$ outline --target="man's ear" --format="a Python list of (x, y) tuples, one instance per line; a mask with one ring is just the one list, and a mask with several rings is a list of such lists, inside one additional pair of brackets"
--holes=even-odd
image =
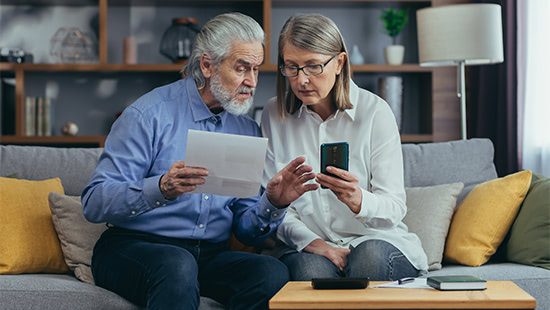
[(200, 62), (200, 66), (203, 76), (207, 79), (211, 77), (214, 71), (214, 65), (209, 55), (205, 52), (204, 51), (201, 55)]

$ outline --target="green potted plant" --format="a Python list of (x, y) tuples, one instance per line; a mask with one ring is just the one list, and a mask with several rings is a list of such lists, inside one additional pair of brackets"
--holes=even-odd
[(395, 10), (391, 8), (387, 10), (383, 10), (379, 20), (383, 20), (385, 32), (392, 38), (392, 45), (386, 46), (384, 52), (386, 63), (395, 65), (402, 64), (403, 60), (404, 52), (404, 46), (396, 43), (397, 36), (399, 35), (404, 27), (408, 21), (408, 9), (403, 9)]

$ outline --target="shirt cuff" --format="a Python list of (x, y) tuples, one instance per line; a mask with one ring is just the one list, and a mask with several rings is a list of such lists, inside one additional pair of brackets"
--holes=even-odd
[(287, 208), (278, 208), (272, 204), (270, 202), (265, 193), (264, 191), (264, 193), (261, 197), (260, 202), (260, 217), (261, 217), (271, 223), (277, 222), (283, 218), (286, 213)]
[(143, 186), (143, 195), (145, 200), (150, 207), (155, 208), (159, 207), (166, 206), (166, 204), (170, 202), (170, 200), (164, 198), (160, 190), (159, 186), (159, 182), (162, 175), (158, 175), (144, 179)]
[(371, 216), (369, 210), (369, 206), (374, 206), (372, 205), (377, 204), (377, 196), (372, 193), (362, 188), (361, 187), (362, 195), (361, 209), (360, 211), (355, 217), (361, 222), (366, 222), (371, 219)]

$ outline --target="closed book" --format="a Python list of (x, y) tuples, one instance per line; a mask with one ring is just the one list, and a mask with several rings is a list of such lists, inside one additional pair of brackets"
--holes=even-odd
[(43, 136), (43, 131), (44, 111), (44, 98), (40, 97), (37, 97), (36, 106), (36, 127), (35, 125), (36, 130), (35, 135), (39, 136)]
[(51, 99), (46, 97), (45, 99), (44, 97), (43, 114), (43, 132), (42, 132), (44, 136), (51, 136), (52, 134), (52, 130), (51, 119), (52, 115), (51, 108)]
[(25, 135), (28, 136), (34, 136), (35, 134), (35, 123), (36, 117), (35, 106), (35, 98), (33, 97), (26, 97), (25, 100)]
[(486, 280), (481, 279), (477, 277), (469, 275), (449, 275), (445, 276), (435, 276), (427, 277), (427, 284), (437, 289), (442, 290), (482, 290), (486, 289)]

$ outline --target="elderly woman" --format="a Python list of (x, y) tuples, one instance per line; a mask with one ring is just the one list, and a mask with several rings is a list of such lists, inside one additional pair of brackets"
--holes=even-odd
[(418, 237), (409, 231), (402, 221), (407, 211), (400, 138), (395, 119), (387, 103), (369, 91), (360, 88), (352, 81), (347, 51), (341, 33), (333, 21), (323, 15), (305, 14), (289, 18), (280, 33), (279, 42), (277, 97), (271, 100), (264, 109), (261, 125), (263, 135), (269, 139), (266, 167), (264, 173), (264, 184), (297, 155), (305, 155), (307, 164), (318, 169), (321, 143), (345, 142), (349, 144), (349, 171), (331, 167), (326, 170), (333, 175), (317, 173), (315, 181), (324, 187), (307, 193), (292, 203), (283, 222), (278, 228), (277, 236), (287, 247), (279, 253), (280, 258), (289, 268), (292, 280), (309, 280), (313, 278), (368, 277), (372, 280), (393, 280), (417, 275), (427, 269), (427, 259)]

